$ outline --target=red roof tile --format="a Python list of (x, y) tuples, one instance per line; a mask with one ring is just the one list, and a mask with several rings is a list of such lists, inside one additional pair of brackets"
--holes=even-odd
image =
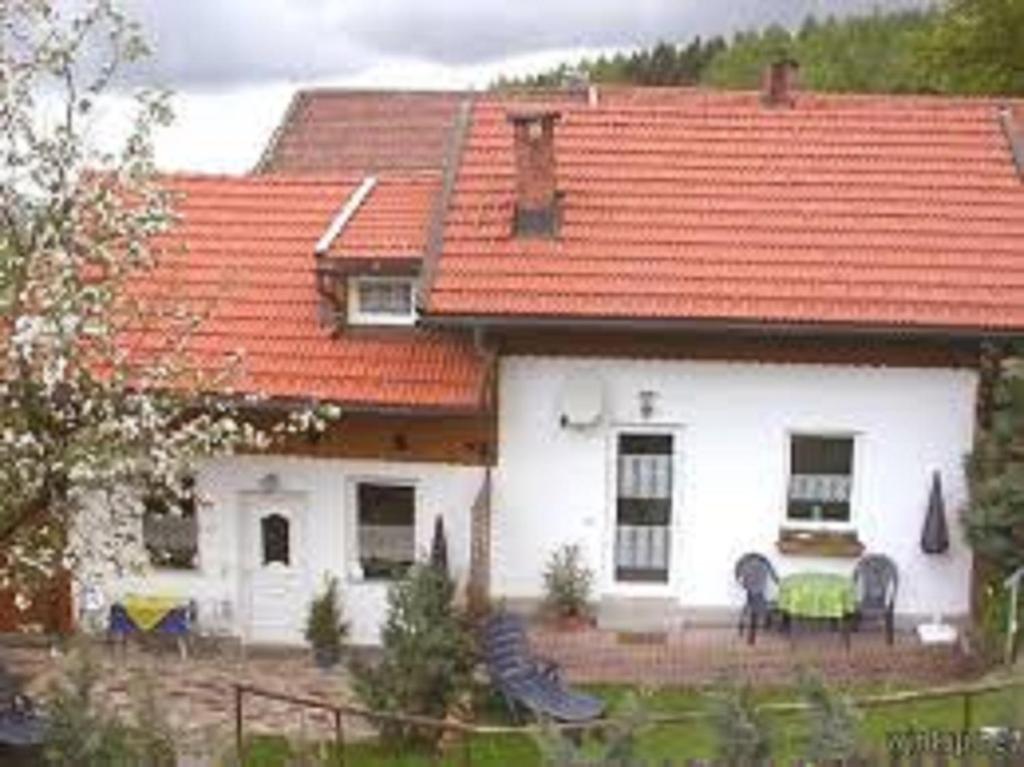
[(440, 191), (441, 178), (439, 173), (421, 172), (414, 174), (404, 174), (399, 178), (389, 176), (378, 179), (364, 203), (357, 209), (340, 234), (332, 243), (327, 253), (334, 256), (422, 258), (426, 249), (428, 230), (434, 211), (435, 200)]
[(565, 193), (560, 235), (552, 241), (511, 236), (514, 200), (512, 130), (506, 119), (508, 105), (493, 99), (477, 102), (445, 228), (444, 249), (428, 301), (431, 314), (572, 318), (639, 318), (1024, 329), (1024, 183), (1016, 173), (994, 101), (959, 99), (799, 95), (795, 109), (762, 107), (756, 94), (674, 90), (602, 89), (598, 106), (563, 102), (555, 139), (559, 189)]
[(448, 147), (461, 105), (471, 99), (497, 100), (503, 103), (533, 99), (541, 92), (548, 99), (559, 103), (586, 100), (586, 92), (578, 90), (524, 90), (479, 93), (456, 91), (415, 91), (324, 88), (299, 91), (290, 105), (281, 124), (270, 141), (257, 168), (257, 172), (317, 174), (339, 172), (382, 174), (426, 170), (438, 172), (444, 168)]
[(299, 91), (295, 97), (282, 124), (267, 149), (257, 170), (263, 172), (319, 174), (337, 172), (375, 173), (391, 171), (442, 170), (449, 137), (460, 103), (467, 95), (457, 92), (433, 91), (374, 91), (327, 89)]
[[(233, 390), (277, 397), (308, 397), (366, 407), (469, 409), (478, 408), (483, 376), (482, 363), (469, 342), (457, 336), (411, 329), (333, 334), (318, 321), (319, 303), (314, 277), (314, 245), (362, 178), (358, 176), (327, 178), (171, 176), (165, 185), (180, 196), (176, 209), (182, 221), (156, 243), (162, 252), (160, 264), (136, 290), (142, 295), (170, 295), (201, 309), (205, 317), (189, 348), (198, 366), (218, 370), (228, 354), (242, 354), (241, 373), (232, 383)], [(391, 242), (384, 208), (378, 211), (371, 197), (354, 236), (360, 241), (374, 245)], [(400, 182), (393, 180), (381, 202), (404, 198)], [(414, 178), (407, 193), (416, 200), (422, 196), (423, 179)], [(403, 242), (422, 247), (411, 233)]]

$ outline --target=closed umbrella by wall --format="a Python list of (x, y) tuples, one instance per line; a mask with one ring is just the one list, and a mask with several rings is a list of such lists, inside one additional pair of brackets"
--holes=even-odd
[[(950, 546), (949, 534), (945, 511), (945, 504), (942, 491), (940, 472), (934, 471), (924, 526), (921, 536), (921, 547), (924, 553), (930, 555), (939, 555), (948, 551)], [(957, 638), (956, 626), (944, 623), (941, 613), (936, 613), (931, 622), (920, 624), (917, 628), (918, 635), (924, 644), (953, 644)]]
[(435, 524), (432, 542), (430, 561), (431, 565), (446, 577), (449, 577), (448, 548), (443, 518), (440, 514), (435, 517)]
[(926, 514), (925, 522), (921, 538), (921, 548), (927, 554), (941, 554), (948, 551), (950, 543), (940, 473), (935, 470), (933, 477)]

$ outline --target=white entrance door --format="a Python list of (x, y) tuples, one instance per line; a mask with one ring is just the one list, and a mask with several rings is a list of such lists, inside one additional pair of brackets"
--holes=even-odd
[(268, 495), (247, 495), (242, 505), (241, 531), (242, 591), (240, 603), (245, 605), (245, 635), (248, 640), (264, 642), (301, 642), (301, 633), (306, 607), (306, 574), (303, 565), (307, 558), (302, 554), (303, 526), (306, 513), (306, 497), (292, 492)]
[(668, 585), (672, 559), (672, 535), (675, 513), (674, 504), (676, 483), (675, 472), (676, 438), (672, 433), (639, 430), (624, 430), (617, 435), (615, 447), (615, 475), (613, 569), (613, 581), (617, 584)]

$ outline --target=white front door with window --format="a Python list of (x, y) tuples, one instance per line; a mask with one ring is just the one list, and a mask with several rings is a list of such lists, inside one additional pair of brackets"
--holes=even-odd
[(307, 504), (306, 496), (298, 493), (246, 494), (241, 505), (241, 553), (242, 571), (240, 603), (244, 606), (244, 633), (247, 640), (261, 642), (294, 642), (300, 640), (307, 600), (307, 574), (303, 566), (307, 558), (302, 554), (303, 528)]
[(638, 429), (622, 429), (614, 436), (613, 531), (612, 582), (620, 586), (632, 585), (658, 587), (668, 586), (673, 563), (673, 532), (677, 514), (676, 503), (677, 492), (676, 461), (678, 449), (676, 435), (672, 432)]

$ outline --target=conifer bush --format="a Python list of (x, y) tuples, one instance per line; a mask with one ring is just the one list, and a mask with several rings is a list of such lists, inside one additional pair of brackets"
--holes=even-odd
[(977, 615), (982, 649), (995, 656), (1003, 647), (1009, 607), (1009, 595), (1004, 586), (1004, 579), (1024, 564), (1024, 360), (1019, 349), (1002, 358), (990, 353), (985, 361), (979, 422), (973, 451), (967, 462), (970, 498), (962, 520), (967, 541), (975, 554), (979, 584), (979, 611)]
[[(377, 663), (353, 663), (354, 690), (366, 706), (377, 711), (417, 715), (443, 720), (471, 694), (473, 669), (476, 661), (476, 647), (468, 621), (453, 605), (454, 584), (443, 572), (429, 564), (415, 564), (404, 577), (392, 585), (388, 594), (388, 614), (381, 633), (382, 655)], [(381, 722), (379, 726), (382, 738), (422, 742), (435, 746), (442, 735), (441, 730)]]
[(337, 576), (327, 576), (323, 591), (313, 599), (310, 605), (305, 631), (305, 637), (312, 647), (317, 665), (323, 668), (328, 668), (336, 664), (341, 658), (343, 641), (348, 634), (348, 625), (344, 620), (339, 591), (339, 582)]
[(756, 708), (752, 687), (748, 684), (740, 684), (733, 680), (722, 678), (707, 695), (707, 708), (716, 746), (716, 763), (728, 767), (743, 767), (765, 764), (772, 752), (772, 740), (766, 721)]
[(809, 730), (805, 756), (814, 763), (846, 763), (858, 756), (858, 730), (861, 719), (861, 714), (850, 699), (829, 687), (817, 674), (800, 671), (798, 681), (801, 696), (810, 709), (808, 716)]

